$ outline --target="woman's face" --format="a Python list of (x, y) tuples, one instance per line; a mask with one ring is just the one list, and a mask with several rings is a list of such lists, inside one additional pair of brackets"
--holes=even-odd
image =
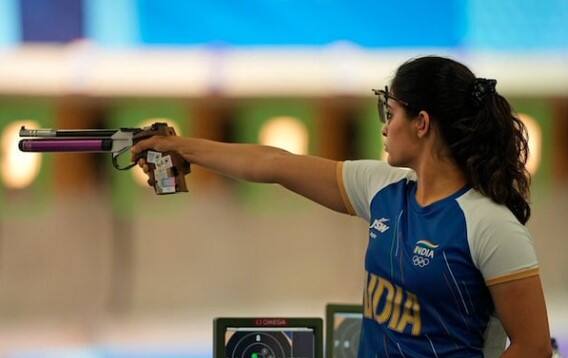
[(382, 130), (384, 138), (384, 149), (388, 154), (388, 163), (393, 166), (407, 167), (411, 167), (418, 153), (418, 139), (416, 133), (415, 122), (413, 118), (409, 118), (403, 106), (395, 100), (389, 98), (387, 103), (388, 111), (385, 113), (386, 121)]

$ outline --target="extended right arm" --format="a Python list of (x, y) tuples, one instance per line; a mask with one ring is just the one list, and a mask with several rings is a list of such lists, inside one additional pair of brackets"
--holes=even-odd
[(134, 154), (150, 149), (161, 152), (175, 151), (182, 155), (187, 161), (228, 176), (254, 182), (271, 183), (277, 183), (292, 191), (333, 210), (343, 213), (347, 213), (337, 178), (337, 173), (339, 162), (314, 156), (296, 155), (281, 149), (262, 145), (248, 144), (225, 143), (196, 138), (170, 137), (156, 136), (138, 143), (131, 149)]

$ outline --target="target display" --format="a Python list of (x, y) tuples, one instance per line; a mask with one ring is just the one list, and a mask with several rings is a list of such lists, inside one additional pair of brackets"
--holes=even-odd
[(328, 305), (326, 310), (327, 330), (327, 349), (326, 356), (329, 358), (353, 358), (357, 357), (361, 329), (362, 319), (362, 306), (358, 305)]
[(333, 351), (333, 357), (338, 358), (357, 357), (357, 353), (360, 335), (362, 316), (357, 314), (336, 314), (334, 318), (334, 328)]
[(215, 320), (214, 353), (214, 358), (322, 358), (322, 324), (321, 319), (288, 319), (284, 318), (272, 319), (221, 319)]
[(227, 357), (236, 358), (246, 357), (247, 358), (267, 358), (290, 357), (312, 357), (314, 349), (314, 331), (310, 329), (304, 329), (280, 331), (276, 330), (272, 331), (259, 331), (255, 329), (250, 329), (228, 328), (226, 335), (226, 349)]

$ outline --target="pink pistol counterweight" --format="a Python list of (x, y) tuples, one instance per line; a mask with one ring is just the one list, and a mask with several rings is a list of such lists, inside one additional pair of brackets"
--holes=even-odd
[(73, 152), (96, 153), (112, 153), (112, 162), (114, 167), (119, 170), (126, 170), (134, 167), (139, 159), (144, 158), (150, 169), (149, 175), (150, 177), (149, 184), (154, 186), (156, 194), (169, 194), (188, 191), (184, 176), (190, 173), (190, 163), (186, 161), (176, 152), (168, 152), (162, 153), (150, 150), (142, 152), (135, 156), (131, 162), (125, 166), (119, 166), (118, 157), (125, 153), (129, 153), (129, 149), (139, 141), (155, 136), (176, 136), (175, 130), (164, 123), (155, 123), (148, 127), (142, 128), (101, 129), (28, 129), (21, 127), (19, 137), (30, 138), (20, 140), (19, 149), (24, 152)]

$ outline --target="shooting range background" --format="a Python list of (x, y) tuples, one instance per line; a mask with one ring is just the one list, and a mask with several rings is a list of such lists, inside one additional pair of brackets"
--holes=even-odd
[[(542, 132), (541, 160), (532, 185), (533, 216), (528, 225), (536, 241), (552, 332), (568, 352), (568, 238), (564, 226), (568, 213), (568, 24), (568, 3), (562, 0), (482, 1), (326, 1), (255, 1), (243, 3), (182, 1), (114, 0), (4, 0), (0, 2), (0, 133), (15, 121), (34, 120), (42, 127), (77, 128), (112, 128), (138, 126), (152, 119), (168, 119), (182, 134), (236, 142), (258, 142), (261, 128), (274, 117), (292, 117), (305, 128), (308, 138), (307, 153), (335, 159), (381, 158), (382, 141), (372, 89), (387, 84), (397, 66), (410, 57), (429, 54), (445, 54), (466, 63), (480, 76), (499, 79), (498, 90), (509, 98), (517, 111), (535, 118)], [(131, 172), (115, 172), (107, 155), (43, 154), (39, 174), (28, 187), (16, 189), (0, 185), (0, 355), (8, 357), (96, 357), (101, 356), (210, 357), (212, 318), (220, 316), (323, 316), (326, 302), (360, 303), (367, 225), (361, 220), (331, 212), (273, 185), (241, 183), (195, 167), (188, 178), (189, 194), (160, 197), (136, 182)]]

